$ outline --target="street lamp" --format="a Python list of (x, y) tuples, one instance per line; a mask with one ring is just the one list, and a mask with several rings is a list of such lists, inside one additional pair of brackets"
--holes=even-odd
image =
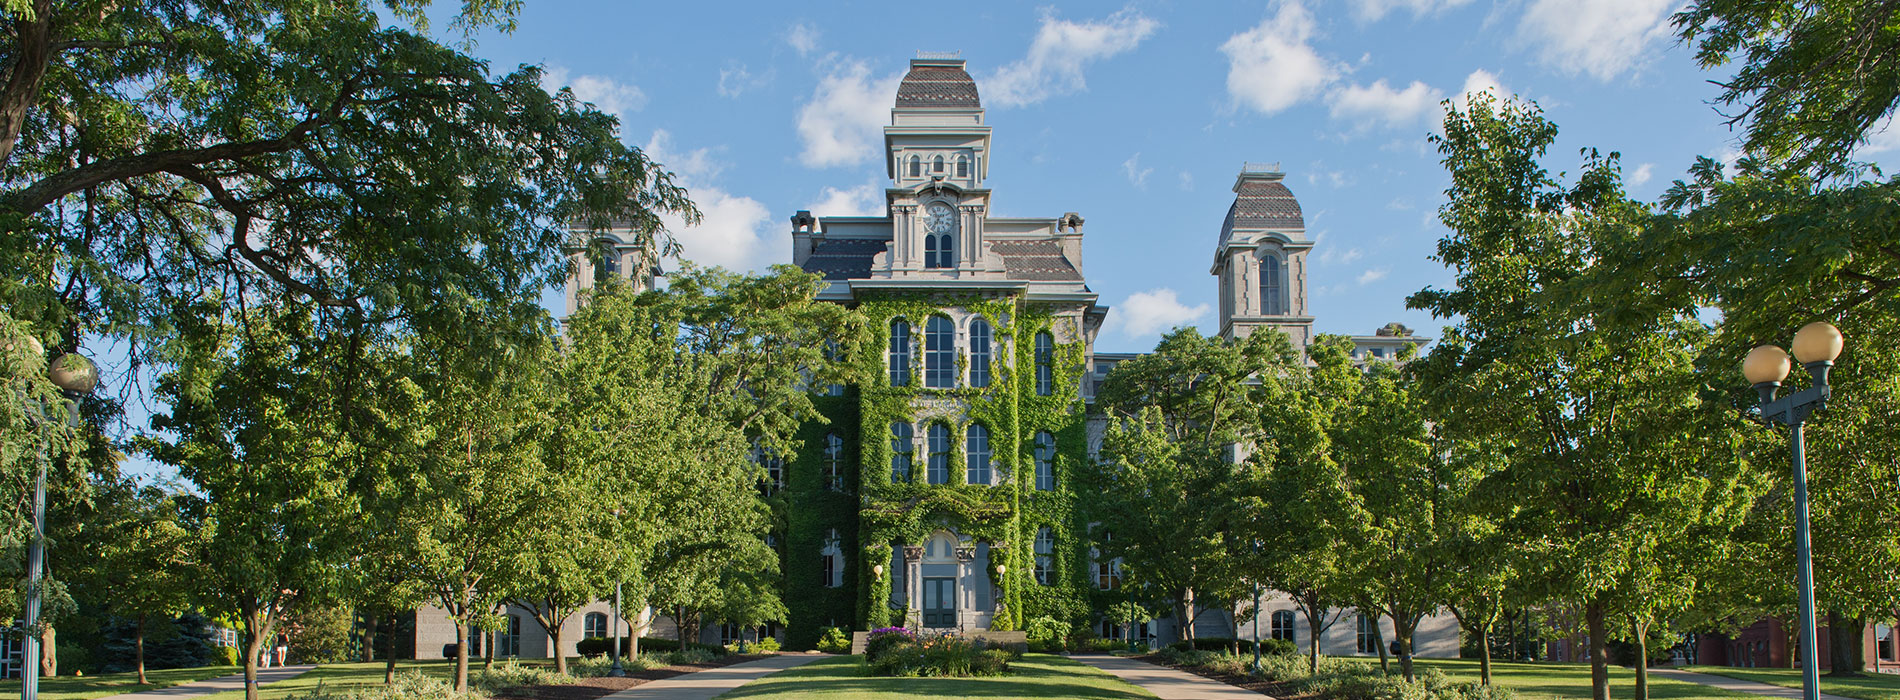
[(1803, 423), (1812, 412), (1824, 408), (1831, 394), (1828, 378), (1832, 362), (1842, 351), (1843, 337), (1839, 330), (1825, 322), (1813, 322), (1797, 331), (1793, 344), (1795, 356), (1814, 378), (1813, 387), (1776, 399), (1777, 390), (1790, 371), (1788, 354), (1777, 346), (1765, 345), (1754, 348), (1744, 360), (1744, 374), (1760, 394), (1762, 418), (1790, 426), (1797, 523), (1798, 600), (1801, 630), (1801, 650), (1804, 700), (1819, 700), (1818, 665), (1815, 641), (1815, 615), (1803, 431)]
[[(22, 700), (38, 700), (40, 667), (40, 640), (35, 631), (41, 614), (45, 523), (46, 477), (49, 466), (48, 445), (50, 438), (42, 438), (38, 454), (33, 505), (33, 534), (29, 544), (27, 565), (29, 578), (24, 616), (22, 653)], [(82, 355), (67, 352), (48, 364), (47, 378), (65, 394), (64, 410), (67, 427), (77, 425), (76, 399), (95, 388), (98, 378), (97, 367)], [(38, 403), (37, 408), (39, 426), (43, 432), (49, 423), (44, 403)]]
[[(610, 654), (612, 658), (612, 665), (608, 676), (613, 677), (624, 677), (626, 673), (623, 667), (621, 658), (624, 651), (620, 634), (620, 626), (622, 610), (622, 582), (617, 577), (612, 608), (612, 623), (610, 638)], [(617, 525), (623, 513), (622, 509), (616, 508), (613, 512)], [(686, 649), (682, 643), (681, 651)]]

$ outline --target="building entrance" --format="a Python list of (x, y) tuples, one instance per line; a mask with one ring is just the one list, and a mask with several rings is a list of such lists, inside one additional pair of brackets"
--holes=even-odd
[(922, 617), (924, 627), (955, 627), (957, 623), (955, 601), (955, 578), (925, 578), (923, 582), (923, 594)]

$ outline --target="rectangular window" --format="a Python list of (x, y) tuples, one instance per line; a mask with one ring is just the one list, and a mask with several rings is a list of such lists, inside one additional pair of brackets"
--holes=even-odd
[(927, 439), (928, 458), (927, 473), (927, 483), (932, 484), (949, 484), (950, 432), (949, 427), (942, 423), (934, 423), (928, 428)]
[(841, 437), (833, 433), (828, 433), (825, 437), (824, 457), (826, 468), (826, 485), (828, 489), (841, 492), (844, 488), (844, 443)]
[(1035, 488), (1040, 491), (1053, 491), (1055, 486), (1055, 479), (1053, 463), (1055, 454), (1055, 441), (1053, 435), (1045, 431), (1039, 431), (1035, 437), (1034, 457), (1035, 461)]
[(933, 316), (927, 322), (925, 344), (925, 378), (924, 385), (929, 388), (951, 388), (955, 386), (956, 363), (955, 330), (953, 322), (945, 316)]
[(910, 328), (907, 322), (897, 318), (890, 323), (889, 356), (889, 384), (894, 387), (908, 386), (910, 375), (910, 359), (911, 349)]
[(1047, 331), (1036, 334), (1034, 342), (1034, 355), (1036, 394), (1040, 396), (1053, 396), (1053, 358), (1054, 346), (1052, 337)]
[(1281, 610), (1272, 612), (1271, 619), (1271, 638), (1289, 641), (1294, 641), (1295, 621), (1293, 612), (1288, 610)]
[(1052, 560), (1053, 560), (1054, 542), (1051, 528), (1045, 526), (1038, 529), (1034, 544), (1035, 558), (1035, 579), (1039, 585), (1050, 585), (1053, 577)]
[(1375, 654), (1379, 653), (1380, 634), (1376, 617), (1363, 614), (1358, 615), (1357, 644), (1357, 652), (1364, 654)]
[(991, 385), (991, 325), (980, 317), (971, 322), (969, 331), (970, 339), (969, 386), (977, 388), (985, 388)]
[(987, 485), (991, 483), (991, 470), (992, 454), (988, 429), (980, 424), (969, 425), (966, 443), (967, 464), (966, 483)]
[(908, 422), (896, 421), (890, 425), (892, 454), (891, 461), (891, 478), (893, 483), (909, 483), (911, 479), (912, 458), (914, 449), (913, 444), (913, 428)]
[(1114, 590), (1119, 587), (1120, 571), (1120, 560), (1116, 559), (1097, 563), (1097, 582), (1099, 590)]

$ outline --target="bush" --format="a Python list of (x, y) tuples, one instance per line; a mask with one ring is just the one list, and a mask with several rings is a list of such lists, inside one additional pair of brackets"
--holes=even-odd
[(1025, 628), (1027, 639), (1033, 643), (1037, 641), (1054, 642), (1058, 651), (1061, 646), (1061, 641), (1067, 638), (1071, 631), (1071, 627), (1068, 623), (1049, 616), (1040, 616), (1029, 621)]
[[(606, 637), (588, 637), (577, 642), (576, 647), (577, 653), (583, 657), (606, 656), (612, 648), (614, 641)], [(623, 656), (627, 648), (628, 638), (622, 636), (620, 646)]]
[(909, 645), (914, 645), (918, 640), (917, 636), (907, 628), (897, 627), (878, 628), (869, 633), (864, 657), (867, 663), (874, 663), (898, 646)]
[(1008, 664), (1013, 658), (1008, 651), (1001, 649), (986, 649), (979, 652), (972, 666), (972, 674), (982, 676), (1001, 675), (1008, 672)]
[(836, 654), (841, 654), (849, 652), (851, 647), (851, 640), (849, 634), (837, 627), (825, 627), (820, 640), (815, 647), (820, 652)]
[(1298, 648), (1295, 642), (1285, 639), (1267, 639), (1260, 642), (1260, 650), (1263, 655), (1294, 655), (1298, 653)]
[[(641, 653), (654, 652), (674, 652), (680, 650), (679, 642), (675, 639), (648, 637), (641, 637), (639, 644)], [(725, 648), (719, 645), (705, 644), (694, 642), (687, 645), (688, 649), (706, 652), (715, 657), (723, 656), (727, 653)]]
[(391, 684), (344, 691), (327, 688), (323, 683), (303, 694), (290, 693), (284, 700), (475, 700), (481, 696), (470, 693), (457, 693), (450, 682), (425, 676), (417, 671), (407, 671), (397, 675)]
[(705, 648), (707, 645), (694, 644), (693, 648), (683, 651), (670, 651), (660, 655), (667, 661), (668, 665), (677, 665), (706, 663), (725, 654), (724, 650), (720, 648), (717, 654), (710, 650)]
[(224, 646), (219, 646), (214, 653), (214, 663), (225, 666), (234, 666), (239, 665), (240, 657), (240, 652), (236, 647)]
[[(984, 644), (960, 636), (950, 635), (920, 638), (901, 628), (885, 628), (873, 632), (867, 648), (865, 667), (872, 675), (902, 677), (914, 677), (995, 675), (1007, 672), (1012, 653), (1002, 648), (985, 648)], [(870, 652), (871, 647), (877, 649), (876, 655)]]
[(1169, 645), (1170, 648), (1184, 651), (1190, 648), (1197, 650), (1226, 652), (1238, 649), (1238, 653), (1249, 654), (1253, 652), (1254, 642), (1250, 640), (1240, 640), (1230, 637), (1203, 637), (1192, 640), (1182, 640)]

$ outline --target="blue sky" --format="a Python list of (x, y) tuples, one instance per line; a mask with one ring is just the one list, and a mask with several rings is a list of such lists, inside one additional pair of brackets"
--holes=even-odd
[[(1104, 351), (1145, 350), (1177, 323), (1214, 329), (1216, 280), (1208, 271), (1233, 180), (1243, 162), (1279, 162), (1305, 210), (1312, 239), (1309, 296), (1320, 332), (1364, 333), (1393, 320), (1434, 336), (1442, 323), (1403, 307), (1407, 294), (1451, 279), (1429, 256), (1443, 230), (1434, 217), (1448, 179), (1426, 139), (1440, 115), (1437, 100), (1487, 88), (1534, 99), (1563, 130), (1547, 164), (1574, 172), (1581, 146), (1620, 151), (1632, 193), (1653, 200), (1700, 155), (1733, 159), (1737, 140), (1706, 101), (1716, 93), (1688, 51), (1674, 41), (1667, 22), (1676, 0), (1385, 0), (1095, 4), (875, 3), (593, 3), (529, 1), (513, 34), (482, 36), (475, 50), (501, 72), (524, 62), (546, 66), (550, 86), (564, 85), (622, 119), (623, 137), (678, 173), (707, 217), (704, 225), (676, 230), (692, 260), (746, 270), (790, 260), (789, 217), (800, 208), (823, 214), (880, 214), (885, 173), (876, 152), (898, 80), (917, 51), (960, 51), (975, 77), (995, 135), (990, 181), (996, 215), (1053, 217), (1072, 210), (1086, 216), (1085, 275), (1113, 312), (1097, 346)], [(1900, 153), (1900, 128), (1862, 151), (1870, 161)]]

